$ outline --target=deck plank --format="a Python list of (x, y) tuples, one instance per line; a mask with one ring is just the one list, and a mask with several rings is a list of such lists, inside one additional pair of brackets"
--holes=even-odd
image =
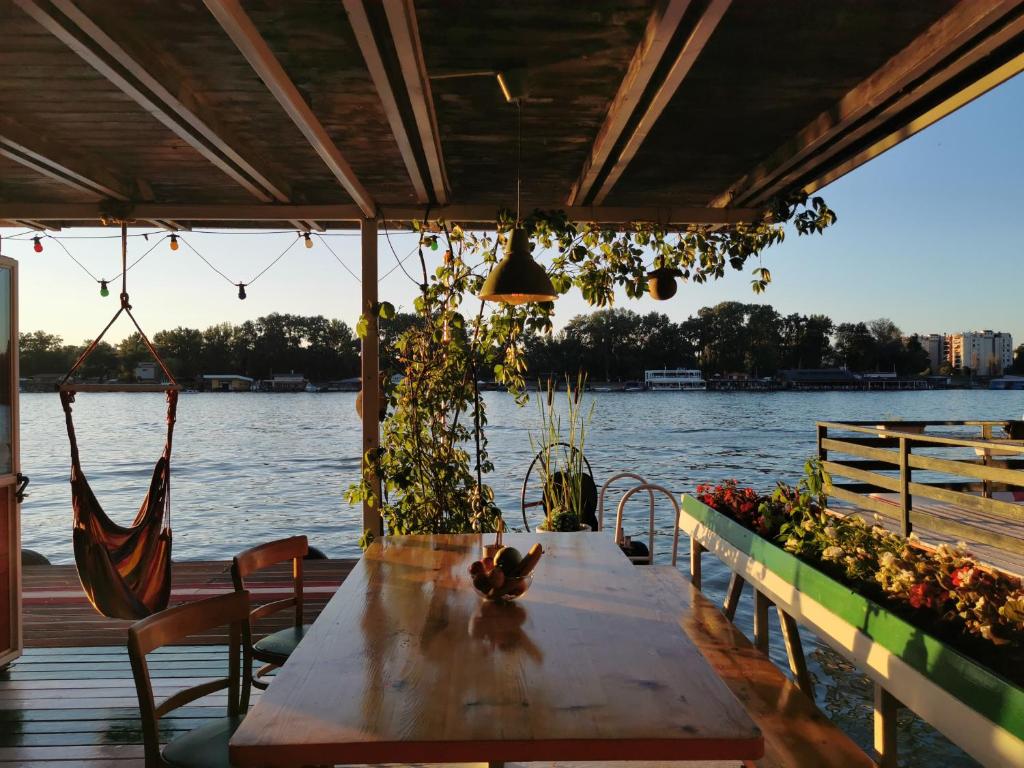
[[(24, 567), (23, 625), (26, 648), (40, 648), (124, 646), (130, 621), (107, 618), (97, 613), (86, 600), (74, 564)], [(174, 562), (172, 569), (172, 605), (232, 590), (230, 563), (222, 561)], [(355, 564), (354, 558), (328, 560), (309, 560), (304, 563), (306, 620), (313, 621)], [(290, 585), (290, 565), (282, 564), (253, 575), (247, 582), (256, 604), (287, 596)], [(223, 631), (200, 634), (190, 639), (189, 644), (223, 644), (227, 639)], [(268, 632), (283, 628), (290, 622), (290, 615), (286, 612), (269, 618), (260, 627)]]

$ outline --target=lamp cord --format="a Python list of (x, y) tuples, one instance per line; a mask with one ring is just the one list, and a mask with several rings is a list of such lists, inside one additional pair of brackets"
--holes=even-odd
[(522, 110), (521, 99), (516, 99), (517, 113), (517, 146), (516, 169), (516, 201), (517, 205), (516, 216), (516, 225), (519, 226), (521, 219), (521, 212), (520, 208), (521, 202), (521, 169), (522, 147)]

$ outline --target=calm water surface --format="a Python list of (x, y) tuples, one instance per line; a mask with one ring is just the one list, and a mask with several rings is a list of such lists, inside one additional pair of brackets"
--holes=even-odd
[[(223, 394), (182, 394), (174, 440), (172, 518), (176, 559), (225, 559), (252, 544), (301, 532), (331, 557), (357, 556), (361, 511), (344, 503), (341, 491), (358, 477), (360, 439), (353, 394)], [(599, 485), (616, 471), (632, 470), (677, 492), (689, 491), (698, 483), (735, 477), (742, 483), (769, 490), (777, 479), (797, 481), (804, 459), (813, 454), (816, 419), (1019, 419), (1024, 413), (1024, 393), (956, 390), (924, 392), (758, 393), (596, 393), (586, 452)], [(79, 396), (75, 414), (84, 471), (106, 511), (116, 520), (128, 524), (138, 509), (163, 442), (164, 396), (144, 394), (87, 394)], [(23, 510), (23, 543), (58, 563), (72, 561), (68, 446), (59, 399), (52, 394), (23, 394), (22, 399), (22, 467), (32, 481)], [(519, 409), (504, 393), (487, 393), (490, 451), (496, 470), (490, 481), (511, 525), (519, 521), (519, 492), (531, 456), (529, 432), (540, 424), (535, 404)], [(871, 685), (842, 659), (808, 635), (808, 648), (819, 704), (865, 747), (871, 744)], [(901, 731), (902, 765), (973, 765), (961, 752), (907, 712)], [(709, 556), (705, 568), (705, 591), (720, 600), (729, 574)], [(664, 503), (658, 509), (659, 551), (666, 555), (672, 530), (672, 510)], [(639, 534), (647, 509), (638, 501), (627, 529)], [(747, 593), (737, 620), (749, 634), (752, 617)], [(785, 652), (776, 641), (772, 657), (785, 668)]]

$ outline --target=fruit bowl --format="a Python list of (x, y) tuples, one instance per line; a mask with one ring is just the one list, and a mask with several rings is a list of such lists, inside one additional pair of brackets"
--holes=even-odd
[(469, 568), (469, 573), (474, 590), (484, 599), (493, 602), (509, 602), (522, 597), (530, 588), (533, 578), (533, 572), (543, 553), (541, 545), (537, 542), (525, 556), (512, 547), (502, 547), (498, 544), (485, 546), (484, 557), (480, 560), (473, 562)]
[(513, 601), (523, 596), (529, 589), (533, 580), (533, 574), (525, 576), (506, 578), (501, 588), (490, 587), (487, 591), (482, 590), (474, 580), (474, 590), (485, 600), (497, 602), (503, 601), (508, 602)]

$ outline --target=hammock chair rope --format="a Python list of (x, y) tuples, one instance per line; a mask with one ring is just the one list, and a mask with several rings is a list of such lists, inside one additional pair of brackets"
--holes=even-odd
[[(126, 286), (127, 237), (126, 224), (122, 223), (122, 288), (119, 308), (109, 323), (78, 359), (58, 386), (70, 444), (72, 503), (74, 512), (73, 539), (76, 563), (80, 580), (87, 597), (98, 612), (112, 618), (139, 619), (166, 608), (169, 601), (171, 584), (170, 460), (179, 386), (132, 313)], [(163, 452), (154, 469), (148, 492), (131, 526), (123, 527), (113, 522), (106, 514), (96, 498), (82, 469), (72, 413), (77, 385), (68, 381), (95, 350), (106, 333), (123, 312), (130, 318), (147, 348), (167, 378), (167, 429)], [(103, 388), (109, 391), (134, 391), (131, 386)]]

